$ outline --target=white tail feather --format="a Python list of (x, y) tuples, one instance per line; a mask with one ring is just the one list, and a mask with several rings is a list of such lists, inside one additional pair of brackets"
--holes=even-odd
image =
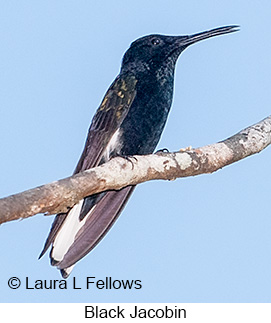
[(54, 260), (58, 262), (62, 260), (67, 252), (74, 241), (77, 233), (85, 223), (87, 216), (81, 221), (79, 219), (80, 212), (83, 204), (83, 200), (82, 200), (72, 208), (69, 212), (66, 218), (53, 243), (53, 246), (51, 256)]
[(62, 273), (63, 278), (67, 278), (70, 274), (74, 266), (74, 265), (71, 266), (61, 270), (61, 275)]

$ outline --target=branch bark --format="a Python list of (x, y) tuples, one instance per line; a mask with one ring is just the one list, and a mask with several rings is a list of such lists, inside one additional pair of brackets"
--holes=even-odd
[(39, 213), (54, 214), (66, 211), (84, 197), (100, 192), (108, 190), (117, 190), (129, 185), (135, 185), (147, 181), (156, 179), (171, 180), (182, 177), (194, 176), (201, 174), (211, 173), (225, 166), (261, 151), (271, 143), (271, 115), (258, 123), (243, 130), (229, 138), (217, 143), (194, 149), (186, 149), (171, 153), (160, 153), (149, 155), (131, 157), (129, 161), (119, 156), (100, 166), (60, 180), (4, 198), (0, 199), (0, 224), (9, 221), (32, 216)]

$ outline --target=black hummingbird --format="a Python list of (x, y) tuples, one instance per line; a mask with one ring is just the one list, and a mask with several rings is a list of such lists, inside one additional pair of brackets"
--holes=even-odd
[[(157, 145), (165, 125), (172, 101), (174, 81), (174, 73), (176, 62), (180, 54), (190, 45), (207, 38), (237, 31), (239, 26), (232, 25), (218, 28), (187, 36), (168, 36), (156, 34), (143, 37), (134, 41), (124, 55), (120, 72), (106, 93), (91, 123), (83, 152), (74, 172), (77, 173), (104, 163), (114, 156), (126, 156), (151, 154)], [(112, 190), (86, 197), (66, 213), (61, 213), (56, 216), (40, 257), (45, 253), (52, 244), (50, 255), (52, 265), (60, 269), (63, 277), (67, 278), (72, 269), (73, 265), (93, 249), (106, 234), (118, 217), (134, 189), (134, 186), (128, 186), (118, 191)]]

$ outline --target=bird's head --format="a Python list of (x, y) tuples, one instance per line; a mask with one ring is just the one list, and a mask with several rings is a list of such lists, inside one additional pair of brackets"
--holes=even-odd
[(173, 74), (176, 61), (183, 50), (187, 48), (190, 45), (202, 40), (215, 36), (233, 32), (238, 30), (238, 26), (225, 26), (191, 35), (185, 36), (169, 36), (156, 34), (145, 36), (134, 41), (124, 55), (122, 63), (121, 71), (124, 72), (128, 71), (138, 75), (145, 75), (149, 73), (153, 74), (157, 74), (157, 71)]

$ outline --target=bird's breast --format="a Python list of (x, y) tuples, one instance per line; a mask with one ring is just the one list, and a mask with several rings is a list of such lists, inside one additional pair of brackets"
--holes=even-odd
[(137, 89), (137, 93), (128, 113), (121, 125), (122, 154), (127, 155), (152, 153), (157, 145), (165, 125), (172, 101), (173, 89), (173, 81), (163, 86), (159, 83), (151, 84), (146, 83)]

